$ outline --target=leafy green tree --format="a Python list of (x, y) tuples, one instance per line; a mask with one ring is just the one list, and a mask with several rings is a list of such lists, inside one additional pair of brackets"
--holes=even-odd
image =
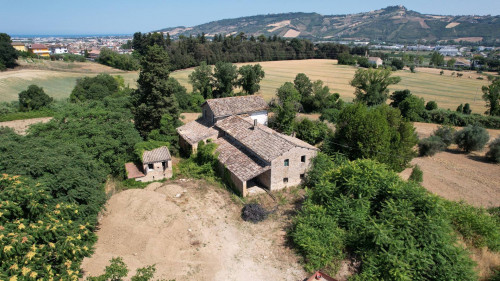
[(319, 143), (324, 140), (324, 139), (331, 131), (326, 124), (318, 120), (314, 121), (309, 120), (307, 117), (295, 123), (296, 137), (312, 145), (315, 145)]
[(325, 150), (331, 153), (335, 151), (345, 154), (349, 159), (370, 158), (386, 164), (395, 171), (402, 171), (408, 164), (416, 154), (413, 148), (417, 143), (417, 137), (415, 133), (415, 129), (411, 123), (403, 119), (398, 109), (383, 105), (371, 108), (359, 103), (358, 104), (348, 105), (342, 110), (338, 118), (335, 134), (325, 140)]
[(430, 63), (432, 65), (436, 66), (440, 66), (444, 65), (444, 56), (442, 55), (438, 52), (433, 52), (431, 56)]
[(456, 62), (456, 59), (452, 59), (454, 58), (450, 59), (446, 62), (447, 67), (451, 67), (450, 68), (454, 66)]
[(25, 111), (38, 110), (45, 107), (49, 106), (54, 100), (44, 92), (43, 88), (39, 87), (36, 85), (30, 85), (27, 90), (25, 90), (19, 93), (19, 107), (20, 111)]
[[(178, 103), (173, 92), (171, 92), (168, 86), (169, 68), (170, 68), (168, 55), (163, 48), (157, 45), (153, 45), (152, 47), (148, 47), (148, 51), (141, 61), (141, 70), (138, 81), (138, 89), (134, 91), (131, 97), (132, 102), (135, 125), (140, 134), (145, 138), (153, 129), (159, 129), (161, 125), (161, 120), (165, 115), (169, 115), (169, 119), (176, 123), (180, 115)], [(174, 130), (168, 134), (175, 134)]]
[(411, 90), (405, 89), (406, 90), (397, 91), (393, 92), (390, 96), (389, 99), (393, 101), (390, 104), (390, 106), (398, 108), (400, 103), (408, 97), (412, 95), (410, 91)]
[(457, 107), (456, 112), (462, 113), (463, 111), (463, 104), (461, 104)]
[(195, 68), (193, 72), (189, 76), (189, 81), (192, 86), (194, 91), (198, 91), (202, 95), (204, 99), (211, 99), (213, 90), (212, 81), (212, 67), (205, 62), (201, 62), (199, 66)]
[(291, 134), (293, 130), (293, 122), (297, 113), (298, 113), (301, 107), (300, 100), (300, 93), (295, 89), (294, 85), (290, 82), (285, 82), (281, 87), (277, 89), (278, 102), (274, 110), (275, 116), (271, 123), (271, 126), (282, 132), (286, 134)]
[(17, 51), (14, 48), (11, 44), (12, 43), (11, 39), (9, 35), (5, 33), (0, 33), (0, 71), (3, 70), (3, 67), (9, 68), (13, 68), (17, 65), (16, 61), (18, 57)]
[(470, 115), (472, 112), (471, 108), (470, 110), (470, 105), (469, 103), (465, 103), (462, 111), (463, 114)]
[(455, 134), (454, 140), (458, 147), (467, 152), (476, 151), (482, 150), (488, 141), (489, 139), (489, 134), (487, 130), (477, 125), (469, 125)]
[(482, 98), (486, 101), (486, 107), (489, 109), (484, 113), (493, 116), (500, 116), (500, 79), (498, 79), (494, 81), (488, 86), (483, 86), (482, 89), (483, 94)]
[(431, 101), (427, 102), (427, 103), (425, 107), (426, 110), (433, 110), (438, 109), (438, 106), (436, 102), (434, 101)]
[(422, 121), (421, 115), (422, 115), (425, 110), (425, 103), (423, 99), (412, 95), (403, 100), (398, 106), (401, 112), (402, 116), (407, 118), (412, 121)]
[(300, 94), (301, 96), (301, 100), (307, 99), (308, 98), (312, 95), (313, 91), (312, 87), (313, 83), (311, 81), (308, 76), (303, 73), (298, 73), (300, 74), (297, 74), (294, 80), (294, 86)]
[(140, 66), (138, 60), (133, 56), (129, 54), (120, 54), (107, 48), (102, 48), (100, 51), (99, 57), (97, 58), (97, 62), (106, 65), (119, 69), (129, 71), (138, 70)]
[(386, 69), (358, 69), (353, 79), (350, 83), (350, 85), (356, 88), (355, 93), (355, 101), (361, 102), (369, 106), (371, 106), (385, 103), (387, 99), (389, 90), (388, 89), (389, 86), (400, 82), (401, 78), (396, 76), (391, 78), (391, 71)]
[(246, 65), (239, 68), (238, 72), (241, 77), (238, 79), (237, 83), (243, 90), (246, 94), (251, 95), (255, 94), (261, 89), (259, 84), (261, 80), (265, 77), (265, 73), (260, 64), (254, 65)]
[(500, 163), (500, 137), (497, 138), (489, 144), (489, 150), (486, 154), (486, 157), (493, 162), (498, 163)]
[(399, 59), (394, 59), (391, 61), (391, 65), (395, 67), (397, 68), (395, 69), (401, 70), (403, 69), (405, 65), (403, 61)]
[(106, 97), (117, 93), (120, 89), (120, 85), (119, 81), (112, 76), (108, 74), (100, 74), (94, 77), (86, 77), (78, 79), (77, 80), (75, 88), (71, 91), (70, 100), (72, 102), (82, 102), (92, 100), (102, 100)]
[(215, 65), (213, 77), (215, 82), (213, 82), (215, 90), (214, 91), (214, 98), (228, 97), (233, 95), (233, 89), (236, 84), (238, 76), (237, 67), (231, 63), (221, 62), (217, 62)]

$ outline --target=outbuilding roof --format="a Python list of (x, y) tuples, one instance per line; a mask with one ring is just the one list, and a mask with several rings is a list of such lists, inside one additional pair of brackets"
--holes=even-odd
[(157, 148), (150, 151), (145, 151), (142, 156), (142, 162), (145, 164), (149, 164), (153, 163), (166, 161), (171, 160), (171, 156), (169, 151), (167, 147), (166, 146), (162, 146), (162, 147)]
[(241, 96), (222, 98), (214, 99), (210, 99), (205, 102), (202, 106), (207, 103), (213, 113), (215, 118), (219, 117), (242, 114), (261, 111), (268, 109), (268, 105), (262, 97), (258, 95), (251, 95), (247, 96)]
[(200, 140), (206, 140), (210, 138), (215, 139), (218, 135), (218, 131), (215, 129), (206, 125), (201, 120), (197, 120), (188, 123), (184, 125), (177, 128), (177, 132), (191, 145), (197, 144)]

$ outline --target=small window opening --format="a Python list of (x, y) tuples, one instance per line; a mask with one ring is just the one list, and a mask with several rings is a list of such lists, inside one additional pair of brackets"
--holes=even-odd
[(300, 179), (304, 179), (305, 178), (305, 174), (300, 174)]
[(285, 167), (289, 166), (289, 159), (285, 159), (284, 161), (284, 165)]
[(304, 155), (302, 156), (301, 157), (301, 162), (306, 162), (306, 156)]
[(283, 183), (288, 183), (288, 178), (283, 178)]

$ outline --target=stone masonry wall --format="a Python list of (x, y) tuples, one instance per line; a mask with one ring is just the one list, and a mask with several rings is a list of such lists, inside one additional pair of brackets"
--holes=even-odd
[[(299, 147), (295, 147), (286, 153), (272, 161), (271, 166), (271, 181), (270, 190), (272, 191), (281, 189), (287, 187), (296, 186), (300, 184), (303, 180), (300, 175), (303, 175), (303, 177), (311, 165), (311, 159), (316, 156), (317, 152), (316, 150), (308, 149)], [(289, 161), (289, 166), (285, 166), (284, 163), (287, 158)], [(305, 155), (305, 162), (301, 162), (301, 157)], [(287, 177), (287, 182), (283, 181)]]

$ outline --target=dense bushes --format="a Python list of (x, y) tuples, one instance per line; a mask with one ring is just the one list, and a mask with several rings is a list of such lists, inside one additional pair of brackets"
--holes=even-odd
[(339, 152), (345, 154), (349, 159), (370, 158), (386, 164), (394, 170), (399, 171), (404, 169), (416, 154), (413, 148), (417, 143), (417, 138), (413, 125), (408, 121), (404, 120), (398, 110), (385, 105), (369, 108), (362, 104), (352, 104), (345, 107), (341, 112), (338, 117), (336, 130), (334, 135), (327, 137), (323, 146), (323, 151), (331, 155), (335, 152)]
[(473, 263), (464, 249), (458, 245), (456, 237), (452, 233), (452, 224), (441, 203), (441, 199), (430, 194), (418, 184), (401, 180), (398, 175), (372, 160), (358, 160), (346, 163), (336, 168), (331, 166), (323, 175), (317, 185), (311, 187), (302, 209), (294, 221), (294, 226), (289, 235), (300, 253), (304, 256), (307, 269), (312, 271), (321, 268), (334, 269), (329, 272), (334, 273), (339, 260), (347, 253), (353, 254), (361, 260), (360, 274), (351, 277), (355, 280), (476, 280)]
[(453, 143), (454, 139), (454, 135), (456, 131), (453, 127), (449, 126), (440, 126), (434, 131), (433, 135), (440, 137), (442, 141), (445, 145), (447, 147), (451, 145)]
[(473, 114), (469, 115), (448, 110), (440, 109), (435, 110), (425, 111), (422, 115), (422, 121), (424, 122), (440, 124), (445, 124), (455, 126), (461, 126), (461, 127), (475, 124), (479, 124), (487, 128), (496, 129), (500, 129), (500, 116), (488, 116)]
[(497, 163), (500, 163), (500, 137), (498, 138), (497, 138), (489, 144), (489, 150), (486, 154), (486, 157), (490, 160)]
[(463, 129), (459, 131), (455, 134), (454, 140), (458, 147), (467, 152), (482, 150), (484, 146), (485, 146), (489, 139), (489, 135), (487, 131), (483, 128), (477, 125), (471, 125), (473, 126), (468, 126)]
[(299, 121), (295, 121), (294, 128), (295, 133), (296, 131), (296, 137), (312, 145), (315, 145), (323, 141), (324, 139), (331, 131), (326, 124), (320, 121), (312, 121), (306, 118)]
[(433, 135), (427, 138), (421, 140), (420, 139), (418, 144), (419, 150), (419, 155), (422, 156), (432, 156), (437, 153), (437, 152), (442, 151), (446, 148), (446, 146), (442, 139), (438, 136)]
[[(80, 274), (80, 264), (83, 258), (91, 254), (93, 244), (97, 238), (91, 225), (85, 221), (85, 216), (81, 211), (78, 204), (61, 202), (54, 198), (45, 190), (45, 186), (17, 176), (10, 176), (4, 173), (0, 178), (0, 243), (1, 247), (0, 256), (0, 280), (77, 280)], [(58, 188), (72, 188), (61, 183)]]
[(108, 96), (118, 93), (120, 89), (120, 85), (119, 80), (108, 74), (100, 74), (94, 77), (86, 77), (78, 79), (75, 87), (72, 91), (70, 98), (70, 102), (81, 102), (89, 100), (101, 100)]
[(19, 93), (19, 110), (23, 112), (41, 109), (50, 105), (54, 100), (44, 92), (43, 88), (39, 87), (36, 85), (30, 85), (27, 90), (25, 90)]
[(412, 172), (409, 177), (409, 180), (412, 181), (419, 183), (423, 182), (423, 172), (418, 165), (415, 165), (413, 169), (412, 168)]
[(209, 180), (214, 180), (216, 176), (217, 164), (218, 162), (217, 157), (215, 154), (216, 144), (212, 142), (204, 143), (203, 141), (199, 141), (197, 149), (197, 153), (191, 154), (190, 158), (180, 162), (178, 165), (178, 169), (179, 173), (185, 176), (198, 179), (203, 178)]
[(119, 69), (129, 71), (138, 70), (140, 66), (138, 59), (129, 54), (120, 54), (111, 50), (107, 48), (102, 48), (100, 51), (99, 57), (97, 58), (97, 62), (106, 65)]

